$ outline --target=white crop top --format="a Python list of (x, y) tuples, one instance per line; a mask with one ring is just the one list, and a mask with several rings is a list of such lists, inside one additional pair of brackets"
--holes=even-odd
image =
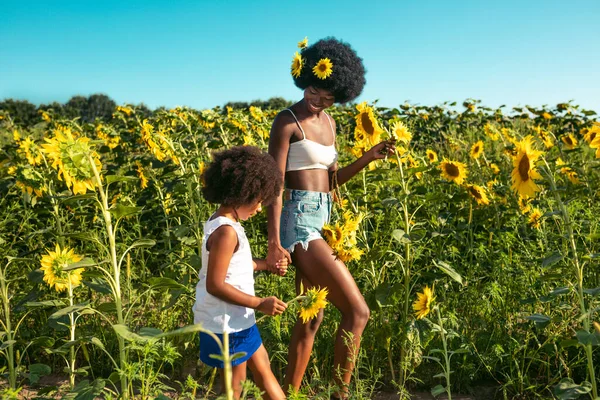
[(325, 114), (328, 119), (334, 141), (334, 145), (326, 146), (307, 139), (303, 129), (295, 115), (291, 109), (285, 109), (291, 113), (301, 131), (303, 136), (303, 140), (290, 143), (287, 160), (286, 171), (294, 171), (312, 169), (328, 169), (336, 163), (338, 156), (335, 146), (335, 137), (332, 124), (329, 115)]

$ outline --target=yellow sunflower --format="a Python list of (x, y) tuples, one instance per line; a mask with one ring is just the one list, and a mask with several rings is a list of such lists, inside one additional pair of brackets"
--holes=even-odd
[(95, 186), (93, 169), (89, 157), (91, 157), (97, 170), (100, 171), (102, 167), (98, 154), (94, 151), (89, 139), (85, 137), (80, 137), (69, 128), (60, 126), (54, 132), (54, 137), (44, 140), (48, 143), (42, 145), (43, 151), (48, 157), (52, 163), (52, 167), (57, 170), (59, 179), (64, 179), (67, 186), (75, 194), (85, 194), (87, 190), (93, 191)]
[(449, 181), (453, 182), (459, 185), (461, 185), (466, 178), (468, 174), (468, 170), (465, 164), (460, 162), (449, 160), (444, 158), (439, 166), (442, 176)]
[(434, 163), (438, 162), (438, 156), (436, 152), (432, 150), (428, 149), (426, 151), (426, 155), (430, 163)]
[(320, 79), (324, 80), (325, 79), (331, 75), (333, 71), (333, 64), (329, 58), (321, 58), (317, 63), (312, 69), (315, 76), (316, 76)]
[(511, 175), (512, 181), (511, 189), (518, 193), (524, 197), (533, 197), (537, 191), (541, 190), (534, 181), (536, 179), (540, 179), (541, 175), (535, 170), (535, 163), (537, 160), (544, 152), (532, 149), (533, 136), (527, 136), (522, 141), (517, 144), (517, 154), (513, 159), (513, 164), (514, 168)]
[(19, 141), (19, 147), (16, 152), (23, 155), (32, 166), (36, 166), (41, 164), (43, 158), (39, 147), (29, 135), (26, 139)]
[(491, 169), (494, 174), (496, 175), (500, 173), (500, 168), (495, 163), (491, 163), (490, 166)]
[(528, 219), (528, 224), (532, 227), (536, 229), (539, 229), (541, 225), (542, 215), (543, 215), (541, 211), (537, 208), (533, 208), (529, 214)]
[(54, 251), (50, 251), (41, 258), (41, 269), (44, 273), (43, 280), (52, 288), (59, 292), (68, 289), (69, 284), (73, 287), (78, 286), (81, 282), (81, 275), (84, 268), (79, 268), (67, 271), (63, 269), (72, 264), (81, 261), (83, 257), (74, 253), (74, 250), (67, 247), (62, 249), (57, 243)]
[(432, 303), (435, 299), (432, 289), (427, 286), (425, 286), (422, 293), (417, 293), (417, 300), (413, 303), (412, 307), (415, 312), (416, 319), (421, 319), (425, 317), (431, 310)]
[(373, 107), (367, 105), (367, 101), (357, 105), (356, 108), (359, 112), (355, 117), (356, 122), (355, 137), (355, 141), (360, 142), (364, 141), (367, 145), (372, 146), (380, 142), (381, 136), (383, 130), (377, 121)]
[(561, 141), (565, 144), (565, 148), (569, 150), (573, 149), (577, 146), (578, 142), (576, 138), (571, 133), (569, 134), (561, 137)]
[(470, 195), (474, 198), (478, 205), (488, 205), (490, 202), (485, 190), (482, 186), (476, 185), (472, 184), (474, 185), (467, 185), (467, 189)]
[(500, 136), (498, 130), (495, 126), (488, 122), (484, 127), (484, 132), (492, 141), (496, 141), (499, 140)]
[(137, 171), (138, 176), (140, 180), (140, 185), (142, 189), (144, 189), (148, 187), (148, 180), (144, 173), (144, 170), (142, 164), (138, 161), (136, 161)]
[(301, 74), (304, 64), (304, 60), (301, 55), (297, 52), (295, 52), (292, 63), (291, 68), (291, 72), (294, 77), (298, 78)]
[(356, 247), (357, 243), (356, 233), (364, 216), (361, 214), (354, 214), (347, 210), (343, 215), (344, 222), (341, 224), (337, 221), (335, 225), (328, 224), (324, 226), (322, 230), (323, 236), (326, 241), (332, 249), (336, 257), (342, 261), (347, 262), (360, 259), (364, 252)]
[(116, 109), (117, 112), (121, 112), (127, 115), (128, 116), (129, 116), (135, 111), (131, 108), (126, 106), (117, 106)]
[(321, 288), (312, 288), (307, 290), (307, 291), (300, 303), (300, 310), (299, 314), (304, 324), (308, 323), (312, 319), (316, 317), (321, 309), (325, 308), (327, 304), (327, 299), (328, 292), (327, 288), (319, 289)]
[(481, 140), (475, 143), (474, 143), (472, 147), (471, 146), (470, 154), (471, 158), (476, 159), (478, 159), (483, 153), (483, 143)]
[(306, 48), (308, 45), (308, 39), (306, 36), (302, 41), (298, 42), (297, 47), (302, 50)]
[(597, 137), (600, 137), (600, 123), (598, 122), (594, 122), (593, 126), (585, 131), (584, 136), (584, 140), (589, 144), (593, 142)]
[(150, 150), (160, 162), (169, 157), (173, 163), (178, 164), (179, 160), (175, 153), (173, 144), (166, 131), (162, 130), (155, 130), (153, 125), (146, 119), (142, 121), (141, 129), (142, 139)]
[(548, 131), (544, 130), (541, 126), (538, 126), (533, 128), (536, 133), (537, 131), (537, 133), (542, 140), (543, 143), (546, 148), (547, 149), (552, 148), (554, 145), (552, 138), (552, 134)]
[(548, 120), (552, 119), (553, 115), (547, 112), (544, 112), (542, 115), (543, 118), (547, 120)]
[(531, 210), (531, 199), (520, 196), (518, 198), (518, 204), (519, 208), (522, 213), (522, 214), (526, 214), (530, 212)]
[(15, 176), (16, 180), (15, 185), (21, 189), (23, 193), (26, 193), (31, 196), (35, 194), (35, 197), (42, 197), (44, 192), (47, 190), (44, 184), (44, 179), (41, 173), (27, 165), (27, 166), (20, 165), (17, 167), (10, 167), (8, 173)]
[(13, 132), (13, 139), (17, 144), (21, 140), (21, 136), (18, 130), (16, 129), (14, 129)]
[(600, 158), (600, 135), (598, 135), (590, 144), (590, 148), (595, 149), (596, 149), (595, 157), (598, 158)]
[(412, 133), (409, 131), (407, 126), (401, 121), (396, 121), (391, 127), (391, 134), (394, 139), (407, 145), (409, 144), (412, 138)]

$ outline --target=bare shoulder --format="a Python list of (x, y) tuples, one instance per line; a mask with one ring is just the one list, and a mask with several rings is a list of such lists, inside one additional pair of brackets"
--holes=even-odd
[(291, 137), (293, 135), (296, 124), (295, 120), (292, 114), (289, 111), (283, 110), (278, 113), (273, 122), (271, 130), (271, 136), (272, 140), (281, 140), (287, 142)]
[(233, 249), (237, 247), (238, 241), (237, 234), (234, 228), (230, 225), (224, 224), (219, 227), (213, 232), (210, 235), (207, 241), (207, 249), (209, 250), (214, 247), (218, 247), (220, 251), (229, 248)]

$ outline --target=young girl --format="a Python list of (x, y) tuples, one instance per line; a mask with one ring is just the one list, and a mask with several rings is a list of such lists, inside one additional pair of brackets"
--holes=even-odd
[[(202, 264), (196, 289), (196, 302), (194, 306), (194, 322), (203, 324), (204, 328), (216, 334), (222, 342), (224, 332), (229, 333), (229, 354), (246, 353), (232, 361), (232, 383), (235, 399), (240, 398), (241, 384), (246, 378), (246, 363), (250, 367), (256, 384), (265, 394), (265, 399), (285, 399), (285, 395), (271, 370), (268, 354), (262, 342), (255, 320), (255, 309), (269, 315), (280, 315), (287, 307), (286, 303), (273, 296), (264, 298), (256, 297), (254, 290), (254, 271), (267, 269), (265, 261), (252, 258), (250, 246), (239, 220), (246, 220), (261, 211), (262, 205), (270, 204), (281, 193), (283, 178), (273, 158), (255, 147), (244, 146), (229, 149), (214, 154), (213, 160), (204, 173), (203, 195), (209, 202), (221, 204), (218, 210), (204, 225)], [(210, 366), (220, 368), (223, 379), (223, 362), (210, 356), (221, 354), (218, 344), (209, 334), (200, 333), (200, 360)], [(284, 258), (277, 263), (275, 272), (283, 275), (287, 269), (288, 260)]]

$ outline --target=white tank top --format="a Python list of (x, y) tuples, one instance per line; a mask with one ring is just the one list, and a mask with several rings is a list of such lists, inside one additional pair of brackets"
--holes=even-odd
[(291, 143), (290, 144), (287, 159), (286, 171), (294, 171), (310, 169), (328, 169), (336, 163), (338, 156), (335, 146), (335, 137), (330, 117), (325, 113), (328, 119), (334, 142), (331, 146), (326, 146), (307, 139), (304, 131), (297, 118), (291, 109), (285, 109), (291, 113), (301, 131), (303, 136), (303, 140)]
[(237, 234), (238, 242), (238, 248), (233, 254), (226, 275), (225, 282), (245, 293), (254, 296), (254, 270), (250, 246), (244, 230), (240, 224), (225, 217), (220, 216), (205, 222), (202, 249), (202, 265), (199, 275), (199, 281), (196, 287), (196, 301), (193, 308), (194, 316), (194, 323), (201, 323), (204, 328), (214, 333), (226, 333), (238, 332), (249, 328), (255, 324), (255, 313), (253, 309), (228, 303), (208, 293), (206, 289), (206, 280), (209, 252), (206, 247), (209, 236), (222, 225), (228, 225), (234, 228)]

